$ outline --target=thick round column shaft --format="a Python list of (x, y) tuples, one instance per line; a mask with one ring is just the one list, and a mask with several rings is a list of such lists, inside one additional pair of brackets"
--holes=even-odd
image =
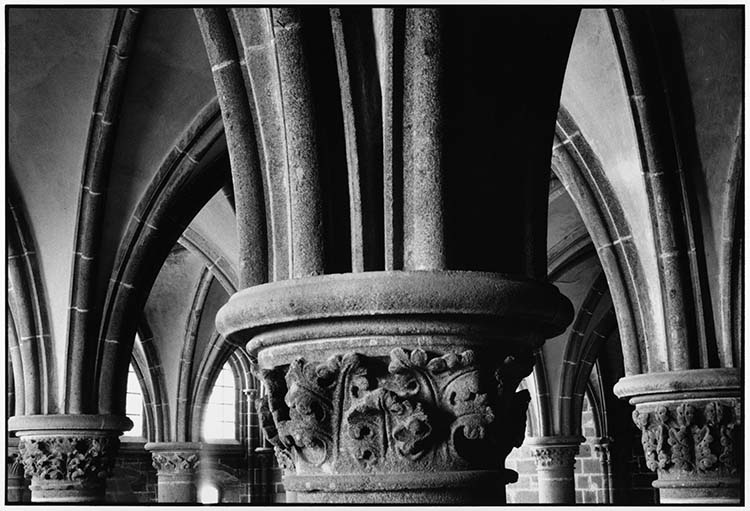
[(157, 471), (158, 485), (158, 493), (157, 497), (159, 503), (197, 503), (196, 469), (199, 463), (199, 456), (201, 447), (200, 443), (180, 442), (166, 442), (164, 443), (149, 443), (145, 445), (145, 449), (152, 452), (152, 464)]
[(546, 504), (575, 504), (575, 481), (574, 477), (575, 457), (579, 450), (580, 443), (585, 440), (581, 437), (541, 437), (529, 440), (531, 452), (535, 459), (537, 468), (539, 495), (539, 503)]
[(701, 504), (706, 505), (739, 504), (741, 499), (742, 455), (742, 423), (739, 369), (718, 368), (644, 374), (623, 378), (614, 387), (617, 397), (628, 397), (636, 409), (633, 413), (633, 420), (642, 432), (641, 439), (648, 468), (658, 474), (658, 478), (653, 484), (659, 491), (661, 504)]
[(20, 438), (19, 453), (26, 477), (30, 478), (31, 501), (38, 503), (104, 503), (106, 481), (111, 469), (119, 443), (119, 435), (132, 427), (132, 422), (124, 417), (101, 415), (37, 415), (12, 417), (7, 424)]

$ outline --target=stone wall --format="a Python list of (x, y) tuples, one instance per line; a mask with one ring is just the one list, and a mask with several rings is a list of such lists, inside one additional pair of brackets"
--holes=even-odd
[(144, 449), (142, 443), (129, 443), (123, 442), (116, 458), (112, 476), (107, 479), (106, 501), (113, 503), (137, 503), (142, 504), (155, 503), (157, 499), (157, 478), (156, 471), (152, 465), (151, 454)]

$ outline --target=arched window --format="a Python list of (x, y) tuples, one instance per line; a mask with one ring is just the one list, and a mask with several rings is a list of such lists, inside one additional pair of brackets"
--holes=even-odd
[(133, 429), (124, 433), (125, 436), (134, 437), (144, 437), (144, 423), (143, 419), (144, 411), (144, 403), (143, 394), (141, 389), (139, 380), (131, 362), (129, 366), (127, 382), (126, 407), (126, 415), (133, 423)]
[(234, 373), (227, 361), (219, 373), (211, 393), (207, 406), (204, 411), (202, 434), (204, 440), (236, 440), (236, 410), (237, 392)]

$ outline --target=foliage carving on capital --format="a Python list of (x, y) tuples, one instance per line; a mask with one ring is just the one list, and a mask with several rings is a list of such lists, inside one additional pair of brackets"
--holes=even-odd
[[(428, 352), (420, 348), (411, 349), (395, 348), (383, 357), (366, 356), (355, 352), (332, 356), (322, 363), (297, 358), (288, 367), (256, 371), (266, 385), (267, 393), (259, 404), (263, 428), (283, 468), (293, 472), (324, 472), (332, 468), (367, 472), (412, 470), (418, 464), (457, 469), (496, 467), (518, 441), (515, 429), (519, 429), (522, 442), (529, 396), (525, 391), (515, 393), (515, 387), (523, 376), (513, 373), (523, 370), (511, 364), (497, 368), (480, 364), (473, 351), (441, 353)], [(509, 422), (523, 422), (510, 428)], [(502, 416), (507, 420), (497, 421), (496, 416)]]
[(572, 467), (575, 463), (575, 457), (579, 449), (579, 445), (566, 445), (562, 446), (558, 445), (556, 446), (539, 446), (531, 449), (532, 455), (535, 459), (537, 467), (545, 468), (552, 467)]
[(650, 411), (634, 410), (633, 421), (641, 431), (641, 439), (648, 468), (653, 471), (660, 470), (673, 470), (689, 473), (704, 473), (716, 471), (735, 475), (738, 469), (735, 451), (737, 445), (741, 419), (738, 399), (702, 402), (687, 402), (675, 403), (668, 406), (662, 405)]
[(158, 474), (173, 474), (191, 473), (197, 468), (200, 462), (198, 454), (187, 452), (152, 452), (152, 466), (156, 469)]
[(113, 456), (119, 445), (119, 440), (115, 437), (95, 437), (89, 438), (56, 436), (39, 438), (22, 438), (19, 444), (19, 451), (26, 476), (35, 480), (73, 481), (85, 484), (101, 484), (109, 474), (113, 463)]

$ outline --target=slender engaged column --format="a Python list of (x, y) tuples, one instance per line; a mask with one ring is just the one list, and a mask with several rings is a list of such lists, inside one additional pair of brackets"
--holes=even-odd
[(450, 271), (403, 271), (328, 275), (260, 285), (236, 293), (216, 318), (220, 332), (236, 339), (252, 339), (247, 349), (259, 362), (254, 370), (268, 390), (260, 410), (263, 428), (283, 469), (286, 490), (296, 492), (299, 503), (397, 503), (470, 504), (504, 503), (504, 485), (517, 474), (503, 468), (506, 455), (523, 441), (529, 392), (516, 392), (517, 384), (533, 369), (533, 353), (551, 333), (561, 331), (573, 315), (569, 303), (552, 285), (490, 273)]
[(270, 471), (273, 464), (273, 458), (274, 450), (269, 447), (257, 447), (254, 453), (258, 463), (254, 464), (257, 468), (257, 472), (253, 476), (254, 495), (258, 497), (253, 501), (259, 504), (268, 504), (272, 503), (272, 493)]
[(585, 439), (581, 437), (537, 437), (528, 440), (532, 455), (535, 459), (537, 468), (539, 493), (539, 503), (562, 504), (575, 504), (575, 481), (574, 477), (575, 457), (578, 453), (580, 445)]
[(132, 427), (132, 422), (124, 417), (104, 415), (36, 415), (11, 417), (7, 426), (20, 437), (19, 452), (26, 477), (31, 478), (31, 502), (95, 503), (104, 501), (106, 480), (110, 472), (119, 443), (119, 435)]
[(157, 471), (158, 485), (158, 503), (197, 503), (196, 470), (199, 464), (200, 443), (184, 442), (165, 442), (163, 443), (148, 443), (143, 447), (152, 453), (152, 464)]
[(246, 408), (247, 412), (246, 429), (246, 447), (248, 455), (248, 469), (252, 471), (253, 465), (253, 454), (256, 448), (260, 446), (260, 440), (259, 427), (256, 410), (256, 402), (258, 398), (258, 389), (245, 389), (241, 392), (246, 396)]
[(603, 470), (603, 503), (613, 503), (613, 481), (612, 466), (610, 458), (610, 439), (606, 437), (602, 437), (594, 446), (594, 450), (601, 462)]
[(636, 409), (633, 413), (633, 420), (642, 432), (641, 439), (648, 468), (657, 473), (658, 478), (653, 484), (659, 491), (661, 504), (739, 504), (741, 499), (742, 419), (740, 395), (740, 377), (738, 369), (718, 368), (643, 374), (623, 378), (614, 387), (617, 397), (628, 397)]

